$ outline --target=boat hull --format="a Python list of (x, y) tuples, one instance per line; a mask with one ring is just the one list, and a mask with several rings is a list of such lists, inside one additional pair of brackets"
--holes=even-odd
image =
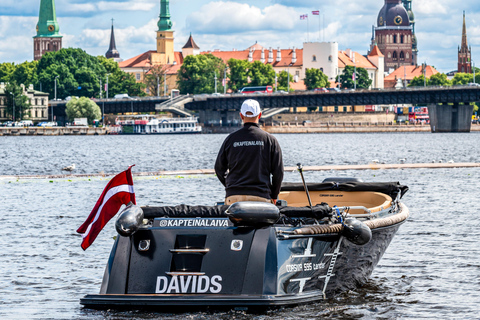
[[(253, 228), (221, 227), (221, 219), (211, 227), (160, 227), (168, 224), (165, 219), (160, 219), (149, 229), (140, 232), (131, 237), (119, 237), (112, 251), (105, 273), (100, 294), (90, 294), (81, 299), (80, 303), (89, 308), (101, 309), (114, 307), (135, 308), (152, 307), (161, 311), (185, 307), (234, 307), (249, 308), (294, 305), (318, 301), (344, 291), (356, 288), (366, 282), (381, 258), (405, 218), (395, 220), (390, 224), (373, 227), (371, 240), (363, 246), (353, 244), (339, 233), (318, 234), (305, 236), (279, 237), (282, 231), (292, 229), (287, 226), (269, 226), (258, 229)], [(191, 253), (175, 252), (175, 248), (182, 247), (182, 240), (192, 247), (217, 248), (209, 251)], [(138, 252), (139, 242), (147, 238), (152, 240), (149, 252)], [(408, 209), (402, 204), (399, 212), (408, 217)], [(233, 245), (242, 242), (240, 250)]]

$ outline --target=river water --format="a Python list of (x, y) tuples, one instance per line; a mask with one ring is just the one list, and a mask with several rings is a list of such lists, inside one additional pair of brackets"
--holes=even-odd
[[(478, 192), (480, 188), (480, 168), (457, 168), (453, 169), (403, 169), (325, 172), (305, 172), (306, 181), (320, 181), (329, 176), (355, 176), (367, 181), (398, 181), (411, 187), (403, 200), (411, 212), (411, 217), (402, 226), (366, 285), (323, 302), (269, 311), (262, 314), (248, 314), (239, 311), (174, 314), (146, 311), (85, 310), (78, 302), (87, 293), (98, 293), (107, 259), (116, 233), (113, 219), (102, 231), (93, 245), (85, 252), (80, 248), (81, 238), (75, 231), (85, 220), (108, 181), (107, 178), (26, 179), (0, 178), (1, 209), (0, 222), (0, 319), (273, 319), (319, 318), (356, 319), (480, 319), (480, 249), (478, 243), (480, 232)], [(61, 174), (61, 167), (76, 163), (75, 173), (118, 173), (134, 163), (133, 172), (212, 168), (216, 155), (225, 135), (107, 136), (0, 137), (0, 176)], [(294, 166), (300, 161), (306, 166), (333, 164), (366, 164), (374, 160), (387, 163), (398, 163), (400, 158), (409, 163), (422, 163), (434, 161), (478, 162), (479, 133), (438, 134), (422, 133), (383, 134), (288, 134), (276, 135), (283, 149), (285, 166)], [(214, 175), (192, 176), (155, 176), (134, 178), (137, 203), (141, 205), (175, 205), (180, 203), (210, 205), (224, 197), (222, 187)], [(301, 182), (297, 172), (287, 172), (284, 181)]]

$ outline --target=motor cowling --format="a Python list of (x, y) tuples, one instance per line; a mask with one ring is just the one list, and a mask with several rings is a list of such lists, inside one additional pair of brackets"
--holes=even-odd
[(344, 222), (344, 226), (342, 234), (346, 239), (353, 243), (357, 245), (364, 245), (368, 243), (372, 238), (372, 234), (371, 230), (367, 225), (360, 221), (354, 218), (346, 218)]
[(143, 211), (140, 206), (129, 204), (120, 214), (116, 221), (115, 226), (118, 233), (123, 236), (127, 237), (132, 235), (139, 229), (143, 222), (144, 216)]

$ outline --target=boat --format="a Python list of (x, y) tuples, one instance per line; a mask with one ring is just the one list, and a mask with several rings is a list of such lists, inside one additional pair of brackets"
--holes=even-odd
[(120, 133), (125, 134), (184, 134), (201, 133), (202, 127), (199, 125), (197, 117), (179, 117), (175, 118), (171, 117), (160, 117), (153, 115), (147, 115), (144, 114), (140, 115), (118, 115), (114, 124), (121, 127)]
[(331, 178), (319, 183), (284, 183), (276, 204), (257, 202), (238, 202), (228, 206), (218, 203), (211, 206), (196, 206), (184, 205), (159, 207), (128, 205), (120, 214), (115, 224), (118, 234), (108, 260), (99, 294), (88, 294), (79, 301), (85, 307), (94, 309), (117, 308), (153, 308), (158, 311), (184, 310), (192, 308), (200, 308), (252, 310), (309, 303), (323, 300), (365, 284), (399, 228), (408, 218), (409, 210), (400, 200), (409, 188), (397, 182), (374, 183), (364, 182), (358, 179)]

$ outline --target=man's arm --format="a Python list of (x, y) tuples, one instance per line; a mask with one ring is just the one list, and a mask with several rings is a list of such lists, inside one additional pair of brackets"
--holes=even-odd
[(225, 149), (225, 145), (226, 141), (224, 141), (218, 153), (215, 165), (215, 172), (217, 176), (217, 177), (224, 186), (226, 186), (226, 180), (225, 178), (228, 167), (228, 163), (226, 154)]
[(274, 144), (272, 160), (272, 182), (271, 199), (277, 199), (281, 188), (282, 180), (283, 182), (284, 170), (283, 161), (281, 148), (276, 139), (274, 139)]

